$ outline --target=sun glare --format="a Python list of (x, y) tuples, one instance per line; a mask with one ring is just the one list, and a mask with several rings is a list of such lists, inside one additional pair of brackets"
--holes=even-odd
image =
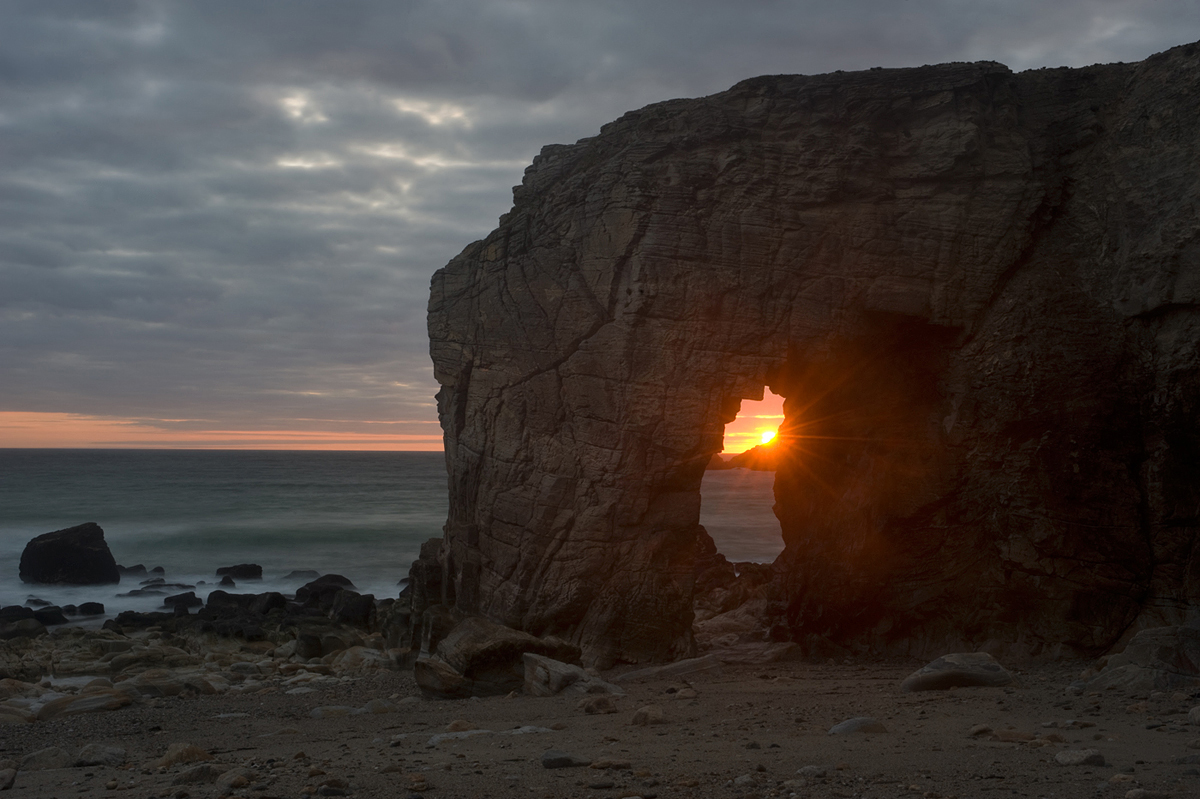
[(737, 418), (725, 426), (724, 434), (723, 450), (727, 455), (738, 454), (755, 446), (773, 440), (784, 417), (783, 410), (783, 397), (777, 395), (768, 390), (764, 390), (764, 397), (761, 401), (743, 400)]

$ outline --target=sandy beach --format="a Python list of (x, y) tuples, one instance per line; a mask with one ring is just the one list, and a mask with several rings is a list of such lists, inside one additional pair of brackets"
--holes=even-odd
[[(38, 684), (5, 679), (0, 730), (0, 770), (16, 768), (13, 795), (43, 797), (91, 794), (138, 797), (288, 797), (321, 796), (396, 797), (763, 797), (1190, 796), (1200, 794), (1200, 730), (1186, 720), (1200, 696), (1183, 692), (1134, 695), (1118, 690), (1071, 694), (1065, 689), (1089, 663), (1059, 663), (1012, 670), (1019, 686), (902, 693), (899, 683), (921, 663), (867, 660), (726, 665), (679, 678), (619, 683), (626, 695), (612, 698), (612, 713), (588, 713), (583, 707), (592, 697), (571, 694), (440, 700), (423, 698), (409, 670), (396, 669), (374, 639), (325, 659), (306, 662), (267, 642), (208, 641), (210, 652), (188, 651), (200, 642), (164, 641), (159, 634), (56, 631), (35, 644), (43, 654), (57, 639), (64, 654), (94, 645), (96, 639), (133, 642), (126, 654), (160, 650), (181, 665), (128, 671), (85, 689), (87, 675)], [(131, 701), (118, 709), (58, 715), (26, 723), (11, 715), (19, 706), (36, 716), (55, 697), (121, 694)], [(873, 717), (887, 732), (829, 734), (839, 721)], [(1056, 755), (1096, 749), (1085, 765), (1062, 765)], [(108, 757), (112, 765), (75, 766), (88, 745), (92, 758)], [(578, 765), (546, 768), (549, 749)], [(151, 696), (155, 682), (168, 696)], [(603, 674), (617, 680), (621, 668)]]

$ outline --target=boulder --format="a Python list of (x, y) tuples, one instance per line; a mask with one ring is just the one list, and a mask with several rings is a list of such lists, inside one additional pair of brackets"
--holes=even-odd
[(469, 680), (438, 657), (420, 657), (414, 664), (414, 678), (423, 695), (441, 699), (464, 699), (475, 695), (473, 681)]
[(232, 566), (221, 567), (216, 570), (216, 576), (227, 576), (236, 580), (257, 580), (262, 578), (262, 567), (257, 564), (240, 564)]
[(523, 653), (524, 673), (523, 692), (532, 696), (553, 696), (565, 691), (570, 693), (589, 694), (605, 694), (624, 695), (624, 690), (588, 672), (579, 666), (565, 663), (530, 652)]
[(0, 640), (8, 640), (16, 638), (34, 638), (47, 633), (46, 627), (34, 617), (6, 623), (0, 623)]
[(333, 595), (333, 600), (329, 615), (335, 622), (365, 628), (370, 627), (375, 613), (375, 598), (372, 594), (362, 595), (349, 589), (342, 589)]
[[(437, 645), (435, 658), (418, 659), (418, 675), (424, 673), (428, 679), (418, 676), (418, 684), (427, 695), (444, 698), (506, 694), (522, 687), (525, 679), (525, 663), (523, 657), (526, 653), (540, 654), (556, 660), (578, 660), (579, 649), (556, 638), (540, 639), (480, 617), (469, 617), (458, 623)], [(458, 675), (458, 679), (447, 677), (449, 673)], [(442, 685), (452, 686), (448, 692)]]
[(139, 564), (132, 566), (125, 566), (117, 564), (118, 571), (121, 576), (136, 577), (143, 577), (147, 575), (147, 569), (143, 564)]
[(115, 689), (104, 689), (85, 694), (60, 697), (44, 704), (37, 712), (37, 721), (47, 721), (55, 718), (116, 710), (132, 704), (132, 699), (126, 692)]
[(68, 620), (60, 607), (52, 606), (40, 607), (34, 610), (33, 618), (46, 626), (52, 626), (66, 624)]
[(302, 581), (307, 583), (320, 577), (320, 573), (315, 570), (308, 569), (304, 570), (293, 570), (283, 577), (282, 580), (290, 582)]
[(34, 618), (34, 612), (32, 608), (22, 606), (13, 605), (0, 608), (0, 624), (5, 624), (21, 620)]
[(105, 607), (102, 603), (96, 602), (83, 602), (78, 607), (78, 613), (82, 616), (90, 616), (103, 615), (105, 612)]
[(25, 756), (20, 763), (19, 771), (34, 771), (69, 768), (73, 767), (76, 759), (59, 747), (48, 747), (33, 752)]
[(1120, 653), (1109, 657), (1100, 672), (1087, 683), (1087, 690), (1104, 690), (1111, 687), (1139, 693), (1196, 689), (1200, 684), (1200, 629), (1180, 626), (1169, 626), (1146, 629), (1136, 633)]
[(112, 767), (117, 767), (125, 763), (128, 752), (123, 748), (103, 745), (92, 743), (84, 746), (79, 753), (75, 763), (76, 767), (90, 767), (102, 765)]
[(301, 586), (296, 592), (296, 600), (306, 606), (317, 607), (327, 610), (332, 606), (334, 597), (338, 591), (345, 589), (353, 590), (355, 587), (349, 579), (343, 576), (334, 574), (326, 574)]
[(176, 608), (190, 608), (203, 606), (204, 602), (196, 595), (194, 591), (187, 592), (166, 597), (163, 601), (163, 607)]
[(99, 525), (90, 522), (78, 526), (40, 535), (28, 542), (22, 553), (19, 568), (20, 579), (27, 583), (81, 585), (94, 585), (120, 582), (120, 574)]
[(1014, 684), (1013, 676), (987, 652), (949, 654), (938, 658), (907, 677), (901, 684), (901, 691), (908, 692), (935, 690), (944, 690), (954, 687), (998, 687)]
[(786, 398), (775, 471), (775, 510), (785, 547), (771, 581), (784, 641), (819, 635), (838, 645), (928, 659), (975, 641), (1020, 647), (1027, 656), (1104, 652), (1129, 629), (1186, 622), (1196, 606), (1200, 523), (1200, 270), (1196, 222), (1200, 167), (1200, 61), (1193, 43), (1133, 63), (1015, 72), (995, 62), (750, 78), (723, 92), (634, 110), (572, 145), (549, 145), (533, 160), (494, 232), (470, 244), (432, 277), (427, 321), (449, 477), (449, 510), (443, 539), (412, 571), (414, 598), (446, 597), (461, 614), (495, 617), (527, 631), (572, 636), (592, 663), (656, 663), (693, 655), (693, 589), (702, 474), (744, 399), (760, 399), (766, 386)]
[(250, 612), (257, 615), (266, 615), (272, 611), (286, 609), (287, 605), (287, 601), (281, 592), (264, 592), (254, 596), (248, 606)]

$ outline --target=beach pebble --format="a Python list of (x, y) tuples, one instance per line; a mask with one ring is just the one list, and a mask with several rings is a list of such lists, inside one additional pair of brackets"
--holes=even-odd
[(311, 710), (309, 716), (315, 719), (321, 719), (348, 716), (358, 714), (358, 709), (348, 706), (321, 706)]
[(206, 763), (185, 770), (181, 772), (172, 780), (172, 784), (179, 785), (197, 783), (203, 783), (210, 784), (215, 783), (217, 779), (222, 773), (222, 768)]
[(1169, 799), (1170, 794), (1166, 792), (1139, 788), (1129, 790), (1125, 794), (1125, 799)]
[(870, 717), (856, 717), (840, 722), (829, 729), (828, 734), (832, 735), (856, 733), (886, 733), (887, 729), (880, 721)]
[(589, 715), (612, 714), (618, 712), (617, 704), (612, 697), (605, 695), (599, 695), (581, 699), (576, 707)]
[(627, 770), (631, 768), (631, 762), (627, 760), (609, 759), (602, 759), (592, 762), (589, 767), (593, 769), (604, 770)]
[(457, 719), (450, 722), (447, 726), (445, 732), (460, 732), (478, 729), (478, 726), (466, 720), (461, 719)]
[(1197, 706), (1190, 709), (1188, 713), (1188, 722), (1196, 725), (1200, 725), (1200, 706)]
[(549, 769), (553, 769), (575, 767), (589, 767), (592, 761), (564, 752), (557, 750), (548, 750), (542, 755), (541, 762), (544, 768)]
[(807, 778), (823, 778), (827, 775), (829, 767), (825, 766), (811, 765), (806, 765), (797, 770), (797, 774)]
[(17, 772), (16, 769), (8, 768), (0, 770), (0, 791), (5, 791), (11, 789), (14, 783)]
[(114, 767), (122, 765), (125, 761), (127, 754), (126, 749), (92, 743), (83, 747), (79, 753), (75, 765), (85, 767), (103, 765)]
[(401, 709), (395, 702), (385, 698), (376, 698), (367, 702), (364, 706), (363, 710), (368, 713), (373, 714), (381, 714), (397, 712)]
[(73, 766), (76, 759), (60, 748), (56, 747), (48, 747), (29, 754), (21, 761), (20, 771), (32, 771), (54, 769), (69, 768)]
[(254, 777), (254, 773), (246, 768), (240, 767), (227, 770), (219, 775), (216, 780), (216, 784), (219, 786), (232, 789), (242, 788), (250, 784)]
[(910, 675), (900, 684), (901, 691), (909, 692), (935, 690), (943, 690), (954, 687), (995, 687), (1009, 685), (1014, 682), (1010, 673), (989, 654), (982, 652), (949, 654), (938, 658)]
[(210, 761), (214, 759), (213, 755), (198, 746), (185, 742), (177, 742), (169, 746), (164, 756), (155, 763), (156, 767), (168, 768), (174, 765), (197, 762)]
[(667, 723), (662, 708), (655, 705), (647, 705), (637, 710), (632, 719), (631, 724), (638, 726), (644, 726)]
[(1105, 758), (1097, 749), (1090, 749), (1070, 750), (1066, 750), (1055, 755), (1056, 762), (1065, 766), (1105, 766)]

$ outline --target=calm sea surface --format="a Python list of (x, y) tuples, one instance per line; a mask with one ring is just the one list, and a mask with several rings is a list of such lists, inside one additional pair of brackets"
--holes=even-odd
[[(27, 541), (37, 535), (91, 521), (100, 524), (118, 564), (165, 568), (168, 582), (198, 584), (198, 595), (214, 587), (217, 567), (249, 562), (263, 565), (264, 581), (241, 584), (235, 591), (294, 590), (304, 581), (282, 579), (291, 570), (306, 569), (343, 574), (361, 590), (379, 597), (395, 596), (423, 540), (440, 535), (447, 511), (447, 484), (443, 453), (311, 452), (164, 450), (0, 450), (0, 605), (23, 604), (31, 594), (57, 604), (103, 601), (109, 611), (157, 609), (162, 599), (115, 596), (139, 585), (128, 577), (118, 586), (64, 588), (22, 585), (17, 574), (20, 554)], [(705, 474), (701, 520), (730, 560), (771, 561), (781, 549), (778, 524), (771, 513), (773, 473), (732, 470)]]

